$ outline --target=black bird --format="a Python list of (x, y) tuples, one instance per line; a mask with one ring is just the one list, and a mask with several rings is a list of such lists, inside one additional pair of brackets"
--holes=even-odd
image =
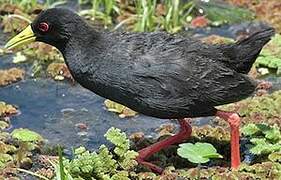
[(178, 119), (181, 128), (179, 133), (169, 138), (152, 145), (139, 151), (138, 162), (149, 167), (155, 171), (161, 172), (161, 168), (145, 161), (151, 155), (172, 144), (181, 142), (189, 137), (191, 133), (191, 127), (185, 118), (208, 116), (218, 116), (230, 123), (231, 131), (231, 166), (236, 169), (240, 163), (239, 140), (239, 130), (240, 118), (236, 113), (217, 110), (214, 106), (235, 102), (252, 95), (257, 85), (255, 81), (246, 76), (262, 48), (270, 39), (274, 32), (273, 28), (268, 28), (253, 34), (247, 38), (230, 45), (208, 45), (194, 39), (160, 32), (146, 32), (142, 33), (128, 32), (100, 32), (91, 27), (79, 16), (70, 10), (55, 8), (42, 11), (34, 21), (22, 32), (8, 42), (5, 47), (9, 49), (35, 41), (40, 41), (54, 46), (61, 51), (74, 79), (84, 87), (101, 96), (122, 104), (136, 111), (149, 116), (168, 119)]

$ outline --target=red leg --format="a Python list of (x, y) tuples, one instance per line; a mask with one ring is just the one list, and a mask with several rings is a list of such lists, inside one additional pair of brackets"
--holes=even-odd
[(159, 167), (151, 163), (144, 161), (148, 158), (155, 153), (160, 151), (161, 150), (166, 148), (173, 144), (180, 143), (185, 140), (191, 136), (192, 129), (190, 125), (186, 119), (180, 119), (179, 121), (180, 127), (180, 131), (175, 135), (163, 140), (149, 146), (139, 151), (139, 155), (137, 158), (138, 163), (143, 165), (149, 168), (153, 171), (157, 173), (161, 173), (162, 171), (163, 170)]
[(231, 134), (231, 167), (235, 169), (236, 169), (239, 167), (240, 163), (240, 146), (239, 139), (240, 141), (239, 134), (240, 116), (236, 113), (220, 111), (217, 111), (216, 116), (217, 116), (225, 120), (230, 124)]

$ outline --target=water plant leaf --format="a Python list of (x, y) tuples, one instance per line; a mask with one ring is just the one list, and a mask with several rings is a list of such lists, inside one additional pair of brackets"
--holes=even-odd
[(246, 136), (251, 136), (259, 132), (260, 132), (260, 130), (257, 126), (256, 124), (251, 124), (253, 123), (246, 125), (242, 127), (241, 132)]
[(280, 164), (281, 160), (281, 151), (279, 152), (275, 152), (271, 153), (268, 157), (269, 160), (273, 162), (279, 162)]
[(251, 149), (250, 147), (250, 152), (257, 155), (264, 154), (269, 154), (273, 152), (280, 151), (281, 151), (281, 144), (277, 143), (273, 143), (275, 144), (269, 142), (266, 138), (253, 138), (249, 140), (253, 143), (253, 145)]
[(75, 155), (79, 155), (82, 154), (87, 151), (85, 147), (81, 146), (81, 147), (75, 149), (74, 152)]
[(0, 168), (4, 167), (7, 162), (12, 161), (13, 161), (13, 160), (12, 156), (8, 154), (0, 153)]
[(266, 124), (255, 124), (251, 123), (242, 127), (242, 133), (247, 136), (254, 137), (258, 136), (259, 135), (264, 135), (266, 139), (270, 140), (271, 141), (276, 141), (280, 139), (281, 139), (281, 135), (279, 127), (277, 125), (271, 126), (270, 126)]
[(5, 122), (7, 121), (1, 121), (0, 119), (0, 130), (3, 130), (9, 127), (9, 123)]
[(1, 141), (0, 142), (0, 153), (6, 153), (10, 154), (16, 152), (17, 148), (13, 145), (7, 144)]
[(15, 56), (13, 58), (13, 63), (21, 63), (27, 61), (27, 60), (26, 56), (21, 53), (22, 52), (17, 52)]
[(281, 135), (279, 127), (275, 124), (271, 129), (266, 131), (265, 133), (265, 137), (270, 140), (275, 141), (279, 140), (281, 137)]
[(177, 153), (180, 156), (187, 159), (191, 162), (199, 164), (200, 163), (204, 163), (208, 162), (211, 158), (222, 158), (222, 157), (217, 151), (212, 144), (206, 143), (202, 143), (198, 142), (194, 144), (190, 143), (179, 144), (180, 148), (178, 148)]
[(121, 130), (113, 127), (111, 128), (110, 128), (104, 136), (105, 136), (107, 140), (114, 144), (117, 147), (114, 150), (115, 153), (119, 156), (123, 156), (128, 150), (130, 146), (129, 141), (125, 133), (121, 132)]
[(264, 67), (274, 69), (278, 70), (276, 71), (277, 75), (281, 75), (277, 73), (280, 73), (281, 71), (279, 70), (281, 67), (281, 35), (277, 34), (272, 38), (272, 39), (262, 50), (260, 54), (255, 63), (256, 66), (259, 67)]
[(13, 83), (17, 82), (23, 79), (24, 77), (25, 71), (21, 69), (17, 68), (12, 68), (10, 69), (4, 70), (0, 70), (0, 86), (5, 86), (10, 84)]
[(65, 159), (63, 164), (65, 165), (65, 172), (69, 172), (71, 176), (75, 179), (95, 179), (112, 180), (110, 179), (123, 180), (121, 179), (127, 180), (129, 175), (129, 171), (138, 164), (135, 159), (138, 153), (132, 150), (129, 150), (130, 146), (129, 140), (124, 132), (119, 129), (112, 127), (108, 131), (105, 135), (106, 139), (115, 145), (115, 148), (113, 149), (114, 153), (108, 149), (105, 145), (101, 145), (97, 152), (90, 152), (84, 147), (80, 147), (74, 150), (74, 158), (70, 160), (69, 159)]
[(20, 128), (21, 129), (16, 129), (12, 131), (11, 136), (12, 134), (12, 138), (17, 139), (24, 142), (28, 142), (43, 141), (43, 137), (39, 134), (35, 132), (28, 129)]
[(117, 113), (117, 115), (118, 113), (120, 118), (131, 117), (137, 115), (137, 112), (134, 111), (125, 106), (120, 104), (107, 99), (107, 100), (104, 101), (104, 103), (108, 111)]

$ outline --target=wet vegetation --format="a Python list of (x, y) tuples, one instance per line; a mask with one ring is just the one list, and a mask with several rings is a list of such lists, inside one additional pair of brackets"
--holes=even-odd
[(18, 81), (22, 80), (24, 77), (24, 71), (20, 69), (16, 68), (12, 68), (10, 69), (4, 70), (0, 70), (0, 86), (5, 86)]
[[(179, 146), (175, 145), (158, 153), (150, 158), (153, 163), (166, 168), (161, 175), (153, 173), (138, 164), (135, 160), (138, 150), (152, 143), (172, 135), (176, 132), (176, 127), (172, 124), (162, 126), (154, 132), (154, 136), (146, 136), (141, 132), (131, 133), (129, 137), (122, 131), (113, 127), (109, 129), (105, 135), (108, 143), (95, 150), (84, 147), (73, 148), (71, 154), (67, 149), (50, 146), (40, 133), (26, 128), (13, 128), (13, 118), (20, 115), (21, 106), (7, 104), (0, 97), (0, 178), (28, 179), (34, 177), (41, 179), (110, 179), (114, 180), (139, 179), (174, 179), (178, 178), (191, 179), (281, 179), (281, 173), (281, 90), (271, 93), (269, 85), (262, 84), (254, 96), (239, 102), (219, 107), (220, 108), (238, 112), (242, 116), (241, 135), (241, 150), (243, 163), (238, 170), (232, 170), (228, 168), (230, 163), (229, 145), (230, 137), (228, 124), (222, 120), (216, 119), (203, 126), (193, 126), (192, 138)], [(223, 3), (213, 0), (208, 1), (192, 0), (188, 1), (174, 0), (137, 0), (133, 1), (121, 0), (79, 0), (79, 14), (83, 16), (92, 24), (101, 29), (135, 31), (166, 31), (170, 33), (185, 33), (191, 30), (200, 30), (207, 31), (212, 28), (253, 20), (262, 20), (274, 26), (281, 33), (281, 2), (277, 0), (268, 1), (264, 0), (257, 1), (243, 0), (227, 0)], [(17, 54), (0, 49), (0, 61), (5, 57), (11, 57), (13, 62), (9, 67), (0, 67), (0, 88), (5, 88), (9, 86), (17, 87), (18, 83), (26, 78), (51, 78), (58, 81), (52, 83), (70, 83), (75, 87), (75, 83), (60, 53), (54, 48), (42, 43), (35, 43), (22, 48)], [(0, 3), (1, 32), (6, 33), (7, 39), (24, 28), (44, 8), (67, 3), (48, 0), (43, 4), (33, 0), (20, 1), (16, 0), (5, 0)], [(265, 79), (269, 75), (277, 78), (281, 73), (281, 39), (280, 34), (276, 34), (269, 44), (263, 49), (254, 66), (251, 76)], [(106, 107), (105, 113), (110, 113), (118, 119), (135, 117), (139, 114), (122, 105), (106, 99), (98, 108)], [(216, 35), (211, 35), (200, 39), (208, 44), (234, 43), (233, 37), (224, 37)], [(77, 126), (82, 132), (86, 132), (87, 125), (82, 123)], [(248, 32), (244, 32), (237, 35), (237, 39), (248, 34)]]

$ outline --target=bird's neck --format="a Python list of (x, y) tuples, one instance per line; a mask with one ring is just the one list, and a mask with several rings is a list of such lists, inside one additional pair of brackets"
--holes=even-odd
[(94, 30), (89, 28), (89, 30), (87, 31), (79, 32), (77, 36), (75, 35), (71, 37), (63, 49), (60, 50), (62, 53), (64, 57), (66, 63), (71, 73), (74, 77), (82, 74), (89, 73), (90, 69), (92, 71), (94, 70), (93, 65), (97, 64), (99, 61), (99, 55), (103, 53), (101, 53), (105, 48), (105, 44), (103, 36), (103, 34)]

